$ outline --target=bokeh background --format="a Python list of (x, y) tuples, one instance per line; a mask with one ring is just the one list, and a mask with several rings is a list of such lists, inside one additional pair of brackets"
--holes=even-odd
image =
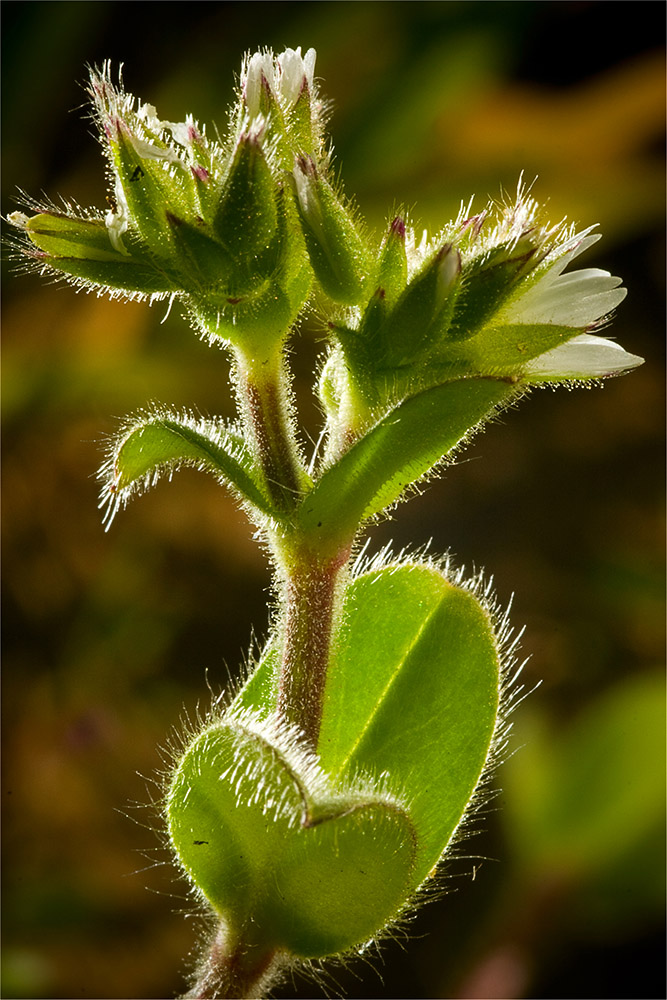
[[(593, 391), (542, 391), (480, 436), (444, 478), (372, 531), (372, 546), (426, 543), (469, 567), (485, 566), (524, 634), (526, 688), (543, 683), (515, 714), (515, 754), (498, 776), (499, 797), (449, 870), (445, 896), (422, 911), (409, 939), (388, 944), (377, 972), (362, 963), (334, 973), (332, 988), (357, 997), (539, 998), (664, 997), (664, 505), (664, 4), (660, 2), (6, 2), (2, 3), (3, 142), (2, 213), (14, 211), (16, 188), (104, 206), (107, 193), (102, 160), (82, 103), (86, 63), (124, 62), (126, 86), (171, 121), (187, 114), (222, 126), (243, 51), (265, 45), (317, 47), (319, 73), (334, 104), (332, 132), (346, 187), (375, 229), (396, 205), (408, 206), (419, 223), (437, 229), (475, 192), (478, 206), (526, 176), (557, 222), (563, 215), (605, 233), (585, 263), (621, 274), (630, 290), (611, 331), (628, 350), (647, 358), (642, 369)], [(103, 442), (122, 416), (152, 399), (231, 414), (225, 358), (200, 343), (174, 311), (109, 302), (14, 273), (3, 263), (4, 738), (3, 996), (15, 998), (157, 998), (178, 992), (199, 927), (156, 833), (161, 750), (182, 715), (205, 709), (267, 627), (268, 569), (241, 514), (213, 481), (185, 471), (130, 507), (104, 535), (97, 509), (96, 471)], [(295, 340), (296, 387), (307, 432), (316, 436), (320, 417), (308, 394), (320, 344), (307, 326)], [(318, 996), (322, 989), (297, 979), (282, 996)]]

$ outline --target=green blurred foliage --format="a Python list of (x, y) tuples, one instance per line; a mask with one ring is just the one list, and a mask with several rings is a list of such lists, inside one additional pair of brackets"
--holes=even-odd
[[(441, 481), (372, 532), (373, 546), (424, 543), (493, 572), (502, 602), (514, 592), (513, 621), (527, 626), (525, 684), (545, 683), (516, 713), (516, 755), (498, 779), (505, 791), (484, 821), (485, 835), (463, 843), (445, 888), (462, 888), (421, 911), (408, 948), (388, 944), (381, 978), (364, 968), (334, 973), (349, 995), (423, 997), (651, 997), (664, 995), (662, 911), (664, 853), (661, 689), (664, 642), (663, 492), (664, 332), (664, 6), (653, 2), (83, 3), (55, 1), (3, 3), (3, 214), (13, 210), (16, 187), (103, 206), (107, 195), (102, 162), (82, 106), (86, 63), (124, 62), (126, 85), (173, 122), (191, 111), (201, 120), (223, 124), (233, 78), (246, 48), (314, 45), (326, 94), (333, 99), (332, 133), (346, 188), (378, 230), (395, 206), (407, 206), (418, 224), (438, 228), (475, 192), (478, 204), (515, 185), (521, 169), (557, 222), (565, 214), (583, 226), (598, 222), (605, 237), (588, 261), (622, 275), (630, 292), (610, 332), (629, 350), (647, 358), (646, 366), (597, 392), (539, 393), (479, 439)], [(4, 997), (167, 997), (177, 990), (197, 926), (155, 830), (164, 745), (183, 711), (192, 716), (237, 673), (252, 632), (266, 634), (268, 574), (264, 558), (230, 499), (209, 479), (186, 470), (120, 515), (107, 536), (100, 527), (94, 476), (104, 438), (120, 417), (154, 399), (230, 416), (226, 361), (197, 340), (178, 316), (140, 305), (111, 303), (16, 275), (3, 263), (4, 548)], [(309, 391), (320, 345), (316, 318), (294, 342), (295, 385), (307, 434), (317, 437), (320, 417)], [(296, 983), (283, 994), (312, 996), (314, 987)]]

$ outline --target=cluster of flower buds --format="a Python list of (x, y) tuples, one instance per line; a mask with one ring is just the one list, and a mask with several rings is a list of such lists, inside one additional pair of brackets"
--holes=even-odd
[(159, 120), (155, 107), (140, 102), (112, 82), (109, 64), (91, 74), (89, 91), (102, 142), (111, 170), (113, 208), (106, 213), (32, 204), (38, 213), (31, 218), (17, 211), (9, 219), (29, 237), (23, 249), (39, 269), (65, 276), (86, 289), (131, 297), (178, 298), (202, 334), (254, 352), (283, 339), (310, 294), (312, 276), (290, 176), (297, 152), (319, 159), (322, 154), (322, 111), (313, 79), (315, 51), (287, 50), (276, 60), (271, 52), (257, 53), (244, 63), (239, 96), (224, 146), (207, 138), (205, 131), (190, 117), (179, 123)]

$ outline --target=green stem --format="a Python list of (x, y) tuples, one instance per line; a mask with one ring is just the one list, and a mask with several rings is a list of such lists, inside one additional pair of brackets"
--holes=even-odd
[[(341, 588), (341, 573), (349, 558), (350, 546), (342, 542), (334, 555), (323, 559), (316, 548), (305, 547), (300, 539), (289, 538), (288, 522), (286, 517), (279, 532), (271, 540), (282, 586), (283, 648), (277, 711), (280, 718), (301, 728), (306, 745), (316, 750), (321, 721), (326, 680)], [(308, 478), (299, 460), (282, 350), (278, 349), (266, 358), (249, 357), (237, 350), (234, 378), (247, 437), (263, 473), (267, 489), (275, 505), (288, 516), (293, 511), (303, 493)]]
[(221, 926), (213, 939), (205, 961), (199, 970), (197, 980), (193, 987), (186, 995), (184, 1000), (254, 1000), (265, 995), (267, 990), (275, 981), (284, 962), (275, 950), (263, 948), (243, 940), (231, 944), (225, 927)]
[(284, 586), (285, 595), (283, 645), (278, 694), (277, 714), (282, 719), (299, 727), (308, 746), (316, 752), (321, 723), (328, 668), (338, 620), (338, 613), (351, 546), (342, 547), (336, 557), (323, 563), (313, 555), (297, 560), (287, 575)]
[(251, 448), (261, 468), (270, 497), (281, 510), (287, 512), (293, 510), (304, 488), (305, 472), (299, 457), (282, 349), (278, 348), (267, 358), (251, 358), (239, 350), (236, 354), (236, 362), (233, 376), (241, 414)]

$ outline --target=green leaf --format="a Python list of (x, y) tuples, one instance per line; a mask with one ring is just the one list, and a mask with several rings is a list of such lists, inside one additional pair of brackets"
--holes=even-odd
[(472, 592), (452, 584), (437, 568), (418, 564), (388, 567), (362, 575), (351, 589), (345, 611), (345, 623), (328, 677), (319, 747), (323, 769), (337, 775), (352, 775), (356, 769), (389, 774), (392, 786), (405, 789), (418, 837), (418, 854), (415, 870), (415, 887), (425, 879), (444, 851), (466, 810), (489, 756), (499, 708), (500, 665), (497, 636), (490, 615)]
[(135, 492), (144, 490), (156, 483), (162, 473), (170, 473), (184, 465), (192, 466), (211, 473), (234, 490), (244, 500), (249, 502), (258, 510), (271, 517), (276, 513), (270, 501), (260, 486), (248, 451), (241, 434), (221, 421), (198, 419), (189, 414), (180, 414), (166, 410), (146, 415), (141, 415), (126, 428), (115, 441), (109, 458), (100, 471), (100, 477), (104, 484), (102, 497), (111, 503), (111, 514)]
[(523, 390), (517, 383), (481, 378), (459, 380), (430, 388), (401, 402), (350, 448), (342, 458), (324, 472), (311, 493), (305, 498), (297, 515), (299, 528), (316, 541), (318, 551), (326, 553), (327, 547), (335, 548), (355, 535), (361, 521), (371, 518), (399, 499), (407, 487), (421, 479), (431, 468), (468, 438), (475, 428), (518, 397)]
[[(355, 772), (386, 774), (393, 789), (403, 789), (417, 835), (417, 856), (412, 878), (413, 890), (424, 881), (447, 847), (470, 802), (490, 754), (499, 711), (500, 664), (499, 637), (488, 609), (470, 590), (454, 584), (436, 567), (415, 562), (388, 566), (361, 575), (350, 585), (342, 611), (340, 632), (330, 662), (318, 748), (321, 765), (334, 782), (354, 780)], [(275, 710), (278, 660), (276, 645), (270, 644), (258, 668), (238, 696), (234, 708), (270, 713)]]
[(414, 855), (414, 830), (404, 810), (391, 799), (347, 790), (347, 796), (332, 795), (327, 780), (312, 758), (302, 753), (288, 735), (277, 736), (273, 727), (271, 740), (246, 717), (232, 717), (205, 730), (187, 749), (176, 769), (168, 792), (167, 809), (170, 837), (184, 870), (236, 934), (246, 925), (253, 942), (266, 948), (281, 948), (301, 958), (316, 958), (359, 946), (397, 917), (409, 891)]

